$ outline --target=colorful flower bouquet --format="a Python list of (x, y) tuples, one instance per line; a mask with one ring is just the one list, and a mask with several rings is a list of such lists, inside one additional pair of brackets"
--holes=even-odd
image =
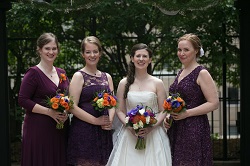
[[(180, 97), (179, 93), (175, 94), (171, 94), (166, 100), (165, 99), (163, 105), (164, 111), (162, 112), (166, 113), (164, 112), (171, 113), (180, 113), (186, 110), (186, 105), (184, 100)], [(170, 114), (169, 121), (170, 126), (172, 125), (172, 121), (173, 121), (172, 117)]]
[[(155, 114), (150, 107), (141, 105), (137, 105), (137, 106), (138, 107), (134, 108), (128, 112), (125, 119), (126, 125), (127, 126), (133, 127), (133, 128), (137, 134), (141, 128), (152, 127), (155, 123), (156, 125), (157, 120), (155, 116)], [(144, 138), (145, 137), (142, 137), (138, 136), (136, 146), (135, 144), (135, 149), (141, 150), (146, 148), (146, 142)]]
[(108, 90), (104, 90), (100, 92), (97, 92), (95, 96), (95, 97), (92, 102), (92, 107), (93, 105), (94, 109), (99, 111), (102, 112), (105, 110), (110, 109), (117, 106), (117, 100), (116, 96), (113, 95), (112, 92), (108, 92)]
[[(67, 111), (74, 107), (73, 106), (74, 103), (69, 96), (64, 96), (66, 95), (62, 93), (58, 93), (57, 95), (51, 98), (48, 98), (48, 102), (47, 103), (50, 107), (51, 108), (56, 111), (63, 113), (66, 111)], [(61, 122), (55, 126), (57, 127), (55, 128), (59, 129), (63, 129), (64, 126), (63, 122)]]

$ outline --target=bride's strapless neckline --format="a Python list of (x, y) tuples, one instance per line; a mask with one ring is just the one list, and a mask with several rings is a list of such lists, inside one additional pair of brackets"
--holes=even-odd
[(156, 93), (151, 91), (130, 91), (127, 93), (151, 93), (155, 95), (156, 95)]

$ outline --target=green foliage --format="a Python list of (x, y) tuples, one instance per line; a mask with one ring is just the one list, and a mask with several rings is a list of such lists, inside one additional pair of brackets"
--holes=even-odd
[[(239, 71), (238, 67), (239, 61), (239, 48), (234, 43), (239, 31), (237, 13), (233, 5), (233, 0), (221, 1), (207, 0), (201, 2), (197, 0), (186, 0), (183, 6), (183, 1), (168, 1), (170, 2), (144, 0), (144, 1), (131, 0), (118, 2), (113, 0), (97, 1), (64, 0), (64, 1), (53, 0), (49, 2), (24, 1), (17, 3), (13, 3), (12, 10), (9, 11), (8, 20), (9, 37), (14, 39), (9, 43), (10, 47), (10, 54), (17, 58), (10, 57), (10, 64), (16, 64), (21, 63), (22, 68), (21, 73), (30, 66), (37, 63), (37, 57), (35, 53), (35, 39), (43, 32), (52, 32), (57, 35), (61, 44), (61, 52), (60, 56), (56, 62), (57, 66), (65, 68), (70, 75), (83, 66), (83, 62), (80, 53), (80, 42), (86, 35), (94, 35), (100, 38), (103, 45), (104, 55), (99, 67), (104, 71), (108, 72), (117, 77), (117, 84), (119, 79), (126, 75), (128, 56), (131, 48), (135, 43), (142, 42), (147, 44), (153, 49), (155, 58), (153, 59), (154, 63), (153, 70), (159, 70), (166, 69), (169, 71), (175, 71), (182, 66), (176, 57), (176, 39), (185, 33), (197, 33), (202, 40), (204, 49), (209, 57), (200, 59), (200, 63), (207, 66), (218, 84), (221, 85), (222, 70), (221, 66), (225, 59), (228, 67), (234, 70), (228, 70), (227, 75), (229, 82), (236, 86), (238, 85)], [(18, 57), (32, 60), (23, 62), (18, 60)], [(172, 11), (178, 11), (177, 15), (168, 15)], [(226, 52), (222, 53), (222, 47), (226, 47)], [(15, 73), (15, 66), (13, 65), (13, 73)], [(19, 20), (13, 22), (10, 20)], [(225, 30), (222, 29), (225, 24)], [(21, 41), (18, 39), (27, 39)]]

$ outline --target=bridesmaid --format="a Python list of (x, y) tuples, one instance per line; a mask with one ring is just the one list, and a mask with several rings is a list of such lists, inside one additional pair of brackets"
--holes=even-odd
[[(40, 57), (40, 63), (32, 67), (27, 70), (22, 81), (19, 93), (19, 105), (25, 109), (25, 115), (23, 127), (22, 143), (21, 162), (21, 166), (66, 166), (66, 145), (67, 125), (69, 121), (66, 113), (60, 113), (55, 111), (48, 107), (46, 103), (47, 97), (52, 97), (56, 95), (56, 92), (63, 93), (68, 88), (69, 82), (68, 78), (60, 81), (61, 74), (66, 74), (65, 70), (52, 66), (59, 52), (59, 49), (57, 37), (51, 33), (43, 33), (37, 40), (37, 52)], [(56, 124), (60, 122), (64, 122), (64, 129), (56, 129)]]
[(67, 155), (67, 161), (68, 165), (87, 166), (105, 166), (112, 149), (113, 145), (112, 138), (112, 122), (114, 118), (115, 109), (110, 109), (108, 112), (108, 116), (94, 109), (91, 102), (95, 97), (95, 93), (100, 91), (107, 90), (111, 92), (114, 90), (113, 86), (113, 82), (111, 76), (107, 73), (101, 71), (97, 69), (97, 65), (100, 59), (102, 52), (102, 48), (99, 39), (93, 36), (91, 36), (84, 38), (81, 45), (82, 53), (82, 57), (84, 58), (86, 65), (81, 69), (74, 74), (71, 81), (69, 91), (71, 96), (73, 96), (74, 104), (74, 109), (70, 110), (73, 115), (72, 121), (70, 127)]
[(177, 54), (180, 61), (183, 65), (183, 69), (180, 70), (175, 80), (169, 89), (169, 93), (179, 93), (185, 102), (187, 107), (185, 112), (178, 114), (174, 113), (171, 115), (174, 120), (171, 126), (171, 128), (166, 120), (164, 125), (169, 128), (168, 133), (170, 141), (173, 165), (174, 166), (186, 165), (191, 166), (213, 166), (212, 146), (210, 136), (210, 128), (207, 113), (211, 112), (217, 109), (219, 105), (219, 100), (216, 87), (214, 81), (206, 68), (202, 66), (197, 62), (197, 58), (204, 55), (204, 52), (202, 48), (201, 42), (197, 35), (193, 34), (186, 34), (178, 39), (178, 45)]

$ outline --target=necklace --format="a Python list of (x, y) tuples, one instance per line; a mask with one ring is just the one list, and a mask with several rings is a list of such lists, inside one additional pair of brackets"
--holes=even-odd
[(137, 86), (139, 90), (140, 92), (141, 90), (141, 84), (139, 84), (139, 81), (136, 81), (135, 83)]
[(51, 78), (52, 78), (55, 71), (55, 70), (54, 66), (53, 66), (51, 71), (50, 72), (40, 65), (37, 65), (40, 70), (46, 75)]
[(139, 90), (140, 91), (145, 89), (145, 84), (146, 86), (145, 81), (146, 83), (149, 77), (148, 76), (147, 74), (147, 76), (140, 80), (138, 79), (137, 78), (134, 82), (137, 86)]

